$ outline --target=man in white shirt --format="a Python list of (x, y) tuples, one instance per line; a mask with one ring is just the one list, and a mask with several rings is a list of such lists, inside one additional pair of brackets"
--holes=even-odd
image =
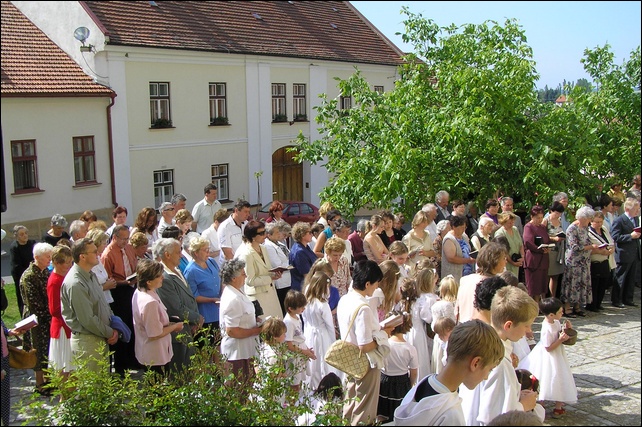
[(164, 229), (169, 226), (175, 225), (174, 217), (176, 212), (175, 208), (171, 202), (163, 202), (158, 209), (161, 215), (161, 219), (159, 220), (158, 231), (158, 235), (161, 236)]
[(217, 186), (209, 182), (204, 188), (204, 198), (195, 205), (192, 211), (193, 220), (191, 228), (200, 234), (212, 224), (214, 214), (222, 207), (221, 203), (217, 201)]
[(448, 219), (451, 213), (449, 210), (449, 194), (446, 190), (442, 190), (437, 192), (435, 198), (435, 202), (437, 210), (437, 217), (433, 220), (437, 223), (444, 219)]
[(220, 242), (218, 232), (220, 225), (230, 216), (226, 209), (222, 208), (214, 214), (213, 221), (212, 225), (202, 232), (201, 236), (205, 239), (208, 240), (210, 244), (210, 248), (209, 257), (216, 259), (220, 267), (225, 260), (220, 257)]
[(219, 227), (218, 231), (220, 247), (223, 254), (222, 259), (227, 260), (233, 259), (234, 254), (243, 241), (242, 240), (243, 232), (246, 222), (250, 215), (250, 203), (244, 200), (239, 200), (235, 205), (232, 213)]
[(437, 216), (437, 206), (432, 203), (427, 203), (421, 208), (427, 215), (429, 222), (425, 230), (429, 232), (433, 241), (434, 241), (438, 234), (437, 227), (436, 228), (437, 222), (436, 220)]

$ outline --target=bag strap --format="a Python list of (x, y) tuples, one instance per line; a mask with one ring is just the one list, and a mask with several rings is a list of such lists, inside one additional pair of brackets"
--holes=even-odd
[(361, 305), (357, 307), (357, 308), (352, 316), (352, 318), (348, 328), (348, 334), (350, 330), (351, 330), (355, 320), (358, 313), (361, 308), (368, 305), (369, 304), (363, 304)]

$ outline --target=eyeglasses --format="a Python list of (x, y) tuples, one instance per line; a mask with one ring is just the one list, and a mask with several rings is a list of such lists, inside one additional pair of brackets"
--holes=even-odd
[(264, 231), (258, 232), (257, 231), (257, 235), (264, 235), (266, 234), (265, 229)]
[(172, 211), (176, 210), (172, 207), (173, 208), (167, 208), (163, 210), (165, 211)]

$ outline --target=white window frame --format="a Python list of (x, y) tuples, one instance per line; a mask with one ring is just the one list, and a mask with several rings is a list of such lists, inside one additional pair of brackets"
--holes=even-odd
[(217, 200), (230, 200), (229, 195), (229, 163), (223, 164), (217, 164), (211, 165), (211, 182), (217, 186)]

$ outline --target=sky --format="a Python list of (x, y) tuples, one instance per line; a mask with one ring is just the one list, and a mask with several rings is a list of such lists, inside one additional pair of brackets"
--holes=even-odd
[(402, 6), (408, 6), (410, 11), (432, 20), (441, 27), (452, 25), (479, 24), (487, 20), (494, 20), (503, 25), (507, 18), (515, 18), (524, 31), (527, 38), (527, 43), (532, 49), (537, 71), (540, 77), (537, 83), (537, 88), (557, 88), (563, 81), (574, 82), (581, 78), (592, 81), (580, 61), (584, 56), (584, 50), (603, 46), (608, 43), (615, 56), (614, 64), (620, 65), (641, 42), (641, 1), (590, 1), (586, 2), (564, 1), (400, 1), (351, 1), (352, 5), (399, 48), (408, 53), (413, 47), (404, 43), (395, 33), (404, 31), (403, 21), (407, 15), (401, 14)]

